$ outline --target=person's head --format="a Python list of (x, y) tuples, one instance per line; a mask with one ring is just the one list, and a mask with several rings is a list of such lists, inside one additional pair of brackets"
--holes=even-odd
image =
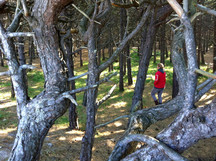
[(157, 66), (158, 69), (163, 69), (164, 67), (165, 66), (161, 63), (158, 63)]

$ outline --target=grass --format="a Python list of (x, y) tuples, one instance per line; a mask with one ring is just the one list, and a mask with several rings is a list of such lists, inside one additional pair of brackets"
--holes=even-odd
[[(119, 104), (119, 106), (127, 106), (128, 110), (130, 108), (132, 100), (136, 78), (138, 71), (139, 61), (139, 57), (135, 50), (131, 50), (131, 60), (133, 83), (132, 87), (127, 85), (127, 76), (124, 76), (125, 88), (125, 92), (119, 92), (118, 85), (117, 87), (112, 96), (109, 100), (102, 104), (98, 112), (100, 114), (98, 115), (106, 113), (106, 107), (110, 107), (114, 104)], [(33, 70), (28, 72), (28, 86), (29, 86), (28, 90), (30, 98), (32, 98), (38, 94), (43, 90), (44, 82), (43, 72), (37, 70)], [(12, 111), (16, 111), (11, 108), (0, 108), (0, 129), (5, 128), (9, 126), (13, 126), (13, 127), (17, 126), (16, 112), (9, 112)], [(86, 108), (82, 105), (83, 97), (83, 93), (79, 93), (77, 96), (77, 101), (78, 105), (77, 110), (79, 118), (79, 124), (81, 129), (85, 129), (86, 115)], [(98, 99), (101, 99), (110, 89), (114, 84), (118, 84), (119, 80), (119, 75), (111, 78), (111, 82), (107, 82), (99, 87), (98, 94)], [(144, 98), (143, 102), (145, 107), (151, 105), (151, 99), (150, 92), (153, 86), (154, 79), (148, 77), (146, 80), (146, 86), (148, 89), (145, 88)], [(168, 57), (165, 62), (165, 69), (167, 76), (166, 78), (168, 90), (171, 90), (172, 84), (173, 71), (173, 67)], [(11, 85), (10, 80), (2, 80), (0, 83), (0, 87), (6, 89), (1, 92), (0, 99), (6, 99), (10, 93), (10, 87)], [(157, 63), (159, 63), (159, 57), (158, 55), (156, 63), (153, 63), (153, 58), (151, 59), (147, 75), (154, 77), (154, 75), (157, 70)], [(88, 70), (88, 61), (83, 62), (83, 67), (79, 67), (78, 61), (74, 63), (76, 64), (75, 71), (75, 75), (80, 75)], [(68, 112), (56, 120), (55, 124), (59, 125), (63, 125), (68, 124)], [(76, 88), (84, 87), (86, 85), (86, 81), (87, 76), (81, 78), (76, 81)], [(115, 61), (113, 65), (114, 67), (114, 72), (119, 71), (119, 63)], [(101, 79), (109, 74), (108, 69), (101, 73)], [(198, 78), (199, 82), (201, 82), (208, 78), (203, 76)], [(210, 70), (205, 66), (201, 66), (201, 69), (206, 70)], [(13, 101), (15, 99), (9, 99)]]

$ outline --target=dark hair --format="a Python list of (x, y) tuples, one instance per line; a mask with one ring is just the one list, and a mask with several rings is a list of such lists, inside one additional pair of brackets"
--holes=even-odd
[(157, 66), (161, 69), (165, 68), (163, 67), (165, 66), (161, 63), (158, 63)]

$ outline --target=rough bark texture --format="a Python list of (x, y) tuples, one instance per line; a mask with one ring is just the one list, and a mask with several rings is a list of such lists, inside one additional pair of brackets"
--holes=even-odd
[(142, 55), (140, 59), (139, 65), (139, 69), (138, 71), (136, 83), (134, 93), (132, 100), (132, 105), (130, 111), (133, 111), (135, 106), (139, 100), (140, 102), (141, 100), (141, 108), (142, 106), (142, 100), (143, 92), (145, 84), (146, 77), (149, 64), (150, 59), (152, 54), (152, 48), (156, 32), (157, 28), (154, 24), (154, 13), (152, 13), (152, 16), (150, 25), (149, 25), (144, 49)]
[[(82, 144), (80, 156), (80, 160), (83, 161), (91, 161), (93, 142), (94, 144), (94, 129), (95, 123), (96, 109), (96, 105), (97, 89), (89, 89), (87, 92), (87, 98), (86, 111), (87, 115), (86, 128), (85, 134), (82, 140)], [(98, 71), (96, 54), (95, 49), (95, 42), (96, 36), (95, 32), (96, 28), (94, 22), (92, 22), (89, 29), (90, 29), (88, 40), (88, 54), (89, 62), (88, 71), (89, 69), (88, 85), (93, 85), (97, 82), (99, 75), (97, 71)]]
[[(20, 83), (25, 81), (17, 81), (21, 75), (17, 75), (15, 72), (12, 78), (17, 98), (18, 106), (19, 123), (17, 133), (12, 151), (9, 160), (24, 160), (28, 161), (33, 160), (38, 160), (40, 155), (40, 151), (42, 147), (44, 139), (50, 128), (53, 124), (55, 120), (59, 117), (64, 114), (67, 108), (64, 101), (56, 102), (56, 100), (60, 94), (66, 90), (66, 80), (61, 65), (58, 50), (58, 36), (57, 32), (55, 28), (55, 23), (56, 17), (63, 7), (73, 1), (68, 0), (60, 1), (47, 1), (45, 2), (41, 0), (35, 2), (32, 12), (33, 19), (29, 21), (32, 28), (35, 34), (35, 38), (38, 51), (45, 79), (45, 90), (33, 99), (27, 102), (27, 95), (24, 89)], [(18, 64), (15, 64), (14, 60), (9, 59), (9, 67), (11, 72), (17, 71)], [(8, 50), (7, 53), (11, 53)], [(13, 77), (18, 77), (14, 79)], [(9, 46), (13, 46), (12, 44)], [(13, 57), (11, 54), (11, 58)], [(10, 64), (13, 62), (14, 64)]]
[(215, 117), (216, 111), (216, 98), (211, 104), (204, 107), (196, 108), (189, 110), (183, 112), (185, 113), (180, 113), (178, 117), (176, 117), (175, 121), (166, 129), (160, 133), (157, 137), (160, 140), (173, 149), (181, 153), (182, 152), (197, 142), (198, 140), (212, 137), (216, 136), (216, 121), (214, 115)]
[[(215, 72), (216, 70), (216, 43), (214, 43), (214, 47), (213, 52), (214, 53), (213, 56), (213, 72)], [(216, 42), (216, 17), (214, 17), (214, 42)]]

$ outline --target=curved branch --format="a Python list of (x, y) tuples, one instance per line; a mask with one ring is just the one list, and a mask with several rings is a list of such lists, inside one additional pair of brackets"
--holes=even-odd
[[(167, 157), (167, 159), (174, 160), (188, 161), (189, 160), (183, 157), (179, 154), (167, 146), (163, 143), (156, 139), (150, 136), (137, 134), (133, 134), (135, 135), (129, 135), (119, 142), (119, 144), (124, 145), (131, 143), (129, 142), (134, 142), (134, 141), (138, 142), (142, 142), (148, 144), (148, 146), (154, 147), (155, 148), (159, 150), (159, 154), (157, 153), (156, 155), (163, 155)], [(126, 161), (130, 160), (130, 155), (128, 156), (121, 161)], [(138, 161), (139, 160), (145, 158), (143, 157), (142, 157), (139, 159), (138, 160), (139, 156), (137, 156)]]
[(32, 69), (32, 70), (36, 68), (36, 67), (32, 65), (24, 64), (25, 65), (21, 65), (18, 70), (18, 73), (21, 73), (23, 69)]
[(68, 93), (63, 93), (63, 94), (59, 96), (56, 100), (56, 103), (60, 103), (62, 101), (66, 98), (70, 100), (71, 102), (77, 106), (78, 106), (78, 105), (75, 99)]

